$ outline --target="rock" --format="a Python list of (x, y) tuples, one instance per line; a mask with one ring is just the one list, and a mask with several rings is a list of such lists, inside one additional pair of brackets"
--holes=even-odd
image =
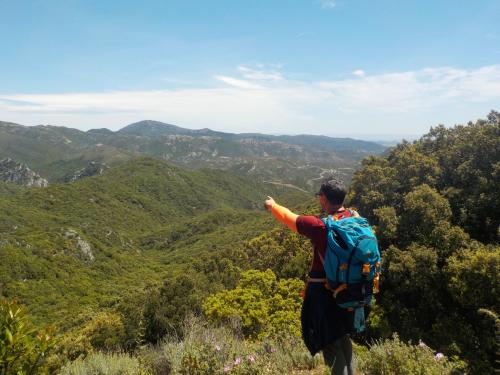
[(78, 237), (77, 242), (77, 247), (88, 261), (92, 262), (96, 259), (95, 258), (92, 252), (90, 244), (84, 240)]
[(64, 234), (64, 237), (68, 239), (73, 239), (79, 237), (78, 233), (76, 231), (69, 229), (71, 230), (67, 230)]
[(88, 242), (81, 238), (79, 234), (75, 230), (69, 229), (64, 233), (64, 237), (71, 240), (76, 240), (76, 247), (80, 252), (79, 257), (86, 261), (93, 262), (95, 259), (91, 246)]
[(82, 178), (94, 176), (103, 174), (109, 167), (107, 164), (93, 161), (89, 163), (86, 167), (76, 171), (76, 172), (67, 175), (63, 177), (63, 182), (72, 182)]
[(44, 187), (48, 186), (48, 181), (35, 172), (29, 168), (26, 164), (15, 161), (10, 158), (7, 158), (0, 160), (0, 181), (12, 183), (19, 185), (33, 187)]

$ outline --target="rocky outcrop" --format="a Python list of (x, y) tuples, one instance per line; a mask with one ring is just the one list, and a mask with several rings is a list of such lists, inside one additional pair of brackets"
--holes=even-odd
[(74, 242), (74, 245), (79, 252), (77, 256), (81, 259), (88, 262), (92, 262), (96, 259), (92, 251), (91, 245), (80, 236), (75, 230), (70, 229), (65, 232), (64, 236), (65, 238)]
[(63, 181), (66, 182), (72, 182), (82, 178), (94, 176), (103, 174), (110, 167), (104, 163), (94, 162), (90, 162), (86, 167), (76, 171), (76, 172), (64, 176)]
[(0, 181), (12, 183), (19, 185), (34, 187), (44, 187), (48, 186), (48, 181), (32, 170), (24, 163), (20, 163), (16, 161), (9, 158), (4, 159), (0, 160)]

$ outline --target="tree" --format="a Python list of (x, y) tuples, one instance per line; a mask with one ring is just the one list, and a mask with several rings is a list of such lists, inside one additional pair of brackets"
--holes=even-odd
[(283, 332), (290, 333), (300, 336), (300, 312), (301, 302), (300, 291), (303, 287), (303, 282), (296, 279), (285, 279), (277, 280), (276, 275), (270, 270), (263, 271), (249, 270), (241, 273), (240, 281), (235, 289), (223, 291), (210, 296), (206, 300), (203, 305), (203, 310), (206, 316), (213, 322), (222, 323), (234, 318), (240, 320), (243, 332), (248, 337), (255, 337)]
[(171, 334), (182, 335), (182, 324), (187, 314), (200, 312), (201, 296), (195, 284), (192, 279), (185, 275), (181, 275), (165, 281), (162, 287), (157, 291), (152, 292), (146, 304), (144, 312), (145, 340), (152, 343), (157, 343), (164, 335)]
[(270, 268), (279, 278), (304, 278), (306, 271), (312, 260), (312, 253), (310, 245), (307, 240), (295, 233), (283, 228), (278, 228), (263, 234), (251, 240), (246, 242), (239, 264), (244, 265), (247, 269), (251, 268), (263, 271)]
[[(433, 128), (419, 140), (412, 143), (404, 142), (393, 149), (385, 156), (364, 159), (362, 169), (355, 174), (349, 195), (350, 202), (374, 224), (383, 255), (382, 291), (377, 301), (388, 320), (392, 330), (400, 333), (402, 337), (416, 341), (422, 339), (451, 355), (458, 355), (468, 360), (471, 373), (489, 373), (493, 372), (495, 353), (495, 332), (498, 332), (500, 303), (497, 290), (499, 269), (497, 244), (500, 239), (500, 119), (498, 112), (492, 111), (485, 120), (449, 128), (440, 125)], [(480, 241), (491, 246), (481, 245)]]

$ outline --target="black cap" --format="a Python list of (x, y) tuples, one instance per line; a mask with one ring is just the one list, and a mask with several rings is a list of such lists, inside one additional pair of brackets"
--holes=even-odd
[(323, 182), (319, 190), (315, 195), (318, 196), (324, 195), (330, 203), (336, 205), (343, 204), (347, 191), (344, 185), (340, 180), (334, 179), (330, 179), (330, 180)]

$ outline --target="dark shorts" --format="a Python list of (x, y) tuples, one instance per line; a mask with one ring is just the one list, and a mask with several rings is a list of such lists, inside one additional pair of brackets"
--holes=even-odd
[(305, 344), (312, 356), (327, 346), (333, 343), (345, 335), (351, 333), (351, 328), (353, 325), (353, 313), (339, 307), (335, 301), (331, 292), (321, 283), (309, 283), (307, 287), (301, 313), (302, 335)]

